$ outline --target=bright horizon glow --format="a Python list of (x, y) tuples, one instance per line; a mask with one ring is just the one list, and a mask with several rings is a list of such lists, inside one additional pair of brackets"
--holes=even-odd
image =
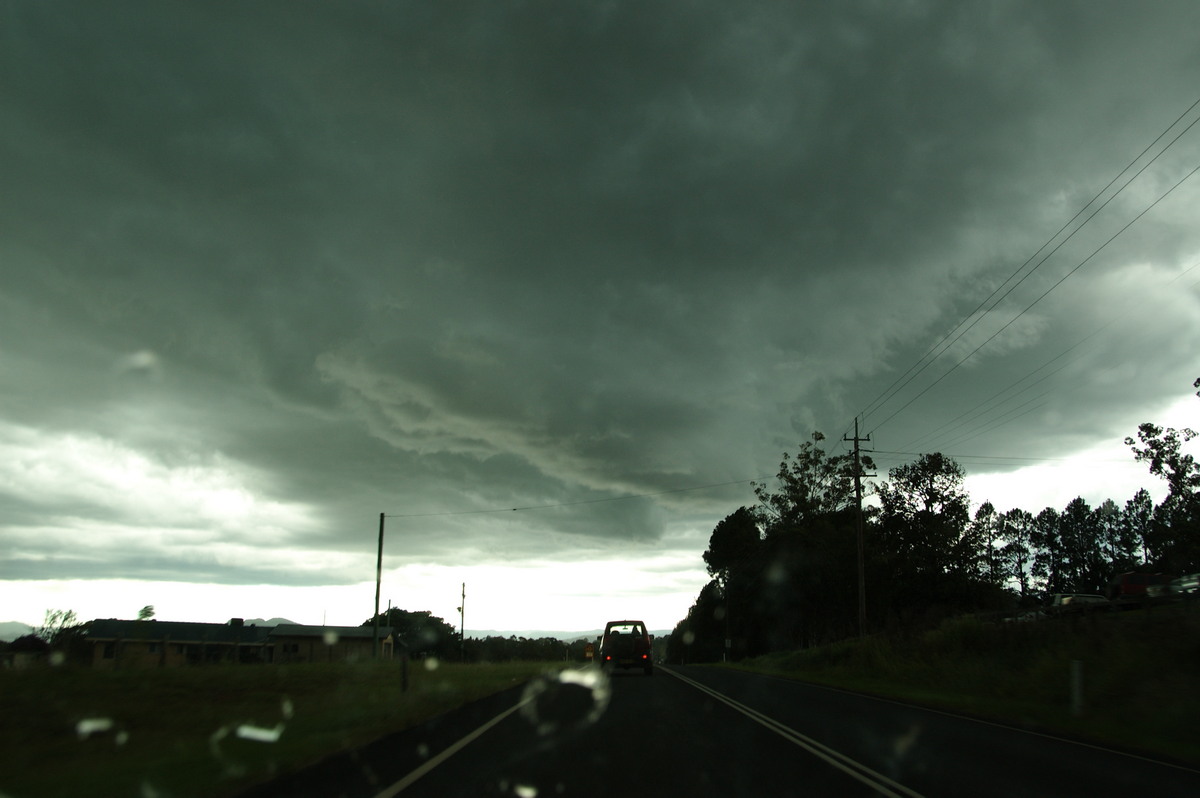
[[(618, 562), (533, 563), (526, 566), (480, 566), (462, 567), (415, 565), (384, 572), (379, 612), (391, 606), (409, 611), (428, 611), (458, 629), (462, 584), (466, 582), (466, 625), (469, 637), (472, 630), (574, 632), (595, 629), (614, 617), (637, 617), (653, 629), (674, 628), (708, 579), (698, 551), (692, 568), (678, 556), (667, 555), (634, 563)], [(47, 609), (74, 610), (81, 621), (104, 618), (134, 619), (142, 606), (153, 605), (158, 620), (223, 623), (232, 618), (283, 618), (306, 625), (358, 626), (372, 617), (375, 582), (335, 586), (221, 585), (110, 579), (82, 580), (0, 581), (0, 604), (15, 616), (0, 619), (39, 626)]]
[[(1019, 506), (1035, 515), (1047, 506), (1061, 511), (1075, 497), (1083, 497), (1093, 509), (1106, 499), (1112, 499), (1120, 508), (1142, 487), (1148, 491), (1156, 504), (1166, 496), (1167, 486), (1164, 480), (1151, 474), (1147, 464), (1135, 461), (1131, 450), (1121, 437), (1072, 454), (1060, 461), (1036, 464), (1003, 474), (972, 474), (969, 468), (965, 482), (974, 510), (984, 501), (990, 501), (999, 513)], [(1200, 426), (1200, 400), (1192, 394), (1174, 402), (1152, 422), (1162, 427), (1179, 429)], [(1195, 439), (1184, 446), (1183, 452), (1200, 455), (1200, 439)], [(1136, 424), (1127, 433), (1136, 438)]]
[[(410, 611), (429, 611), (458, 629), (461, 583), (467, 583), (466, 620), (468, 636), (472, 630), (576, 632), (597, 628), (617, 616), (643, 619), (651, 629), (670, 629), (683, 618), (708, 578), (701, 560), (711, 528), (671, 534), (671, 550), (648, 551), (634, 560), (596, 559), (532, 561), (526, 564), (456, 566), (413, 564), (384, 569), (380, 611), (389, 605)], [(81, 621), (107, 617), (133, 619), (144, 605), (154, 605), (159, 620), (223, 623), (232, 618), (284, 618), (307, 625), (358, 626), (372, 616), (375, 582), (326, 586), (235, 585), (120, 579), (78, 580), (0, 580), (0, 621), (39, 626), (47, 609), (74, 610)], [(968, 475), (965, 484), (974, 508), (990, 500), (1000, 513), (1017, 506), (1035, 514), (1047, 506), (1060, 510), (1078, 495), (1094, 507), (1109, 497), (1122, 508), (1139, 486), (1145, 487), (1157, 503), (1167, 493), (1164, 481), (1150, 475), (1145, 464), (1135, 462), (1124, 441), (1116, 440), (1050, 463), (1040, 463), (1008, 473)], [(1195, 396), (1175, 401), (1156, 423), (1166, 427), (1198, 426)], [(202, 507), (205, 498), (222, 497), (229, 484), (218, 481), (214, 492), (185, 490)], [(234, 502), (240, 511), (259, 505), (252, 497)], [(311, 558), (279, 552), (302, 568)], [(210, 473), (196, 472), (202, 485), (214, 486)], [(1200, 453), (1200, 440), (1194, 440), (1184, 450)], [(337, 555), (338, 568), (350, 567), (347, 556)], [(226, 520), (215, 512), (208, 520), (218, 526)], [(390, 558), (398, 553), (384, 548)]]

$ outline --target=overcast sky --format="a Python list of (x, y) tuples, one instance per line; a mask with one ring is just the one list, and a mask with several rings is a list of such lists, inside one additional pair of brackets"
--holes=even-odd
[[(1200, 427), (1192, 382), (1200, 373), (1200, 177), (1186, 179), (1200, 163), (1200, 3), (1180, 2), (611, 2), (109, 3), (28, 1), (0, 5), (0, 621), (40, 622), (46, 608), (74, 609), (81, 617), (131, 617), (151, 603), (164, 621), (283, 616), (302, 623), (361, 624), (372, 612), (379, 513), (387, 513), (382, 601), (456, 621), (464, 581), (468, 629), (590, 629), (619, 614), (669, 629), (707, 580), (700, 557), (712, 529), (816, 429), (838, 453), (858, 413), (881, 470), (942, 450), (968, 468), (972, 500), (1031, 510), (1161, 489), (1120, 443), (1143, 420)], [(924, 353), (947, 350), (913, 378)]]

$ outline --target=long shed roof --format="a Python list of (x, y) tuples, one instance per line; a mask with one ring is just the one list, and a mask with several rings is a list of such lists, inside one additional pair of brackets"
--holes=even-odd
[[(374, 631), (372, 626), (360, 627), (332, 626), (313, 626), (294, 624), (282, 624), (273, 628), (270, 633), (272, 638), (289, 637), (324, 637), (329, 634), (338, 638), (367, 639), (373, 639)], [(391, 635), (393, 631), (391, 627), (379, 626), (379, 638), (383, 639)]]
[(266, 642), (272, 627), (240, 626), (225, 624), (139, 620), (98, 619), (91, 622), (87, 634), (88, 639), (100, 641), (113, 640), (134, 640), (157, 641), (167, 640), (178, 643), (249, 644), (260, 644)]

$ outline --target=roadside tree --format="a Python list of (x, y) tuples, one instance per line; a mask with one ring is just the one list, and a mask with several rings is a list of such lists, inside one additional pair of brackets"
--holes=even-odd
[(738, 640), (737, 655), (748, 652), (757, 653), (757, 644), (749, 642), (757, 639), (758, 615), (756, 598), (760, 585), (760, 576), (764, 567), (762, 537), (755, 514), (749, 508), (741, 507), (719, 522), (712, 532), (708, 548), (703, 555), (709, 575), (717, 580), (725, 607), (725, 638)]
[(1122, 510), (1120, 520), (1122, 538), (1130, 540), (1135, 546), (1140, 557), (1140, 565), (1149, 562), (1152, 558), (1151, 546), (1154, 542), (1154, 506), (1151, 494), (1143, 487), (1127, 502)]
[[(761, 621), (752, 645), (774, 650), (853, 636), (857, 628), (857, 584), (855, 508), (855, 466), (853, 454), (828, 454), (820, 445), (825, 436), (815, 431), (810, 441), (804, 442), (794, 457), (784, 453), (773, 488), (757, 483), (753, 486), (760, 503), (753, 513), (763, 533), (755, 576), (755, 616)], [(862, 458), (863, 468), (874, 468), (869, 458)]]
[[(1200, 466), (1193, 455), (1184, 451), (1185, 445), (1198, 436), (1191, 428), (1165, 428), (1149, 423), (1142, 423), (1138, 429), (1137, 440), (1128, 436), (1124, 442), (1130, 446), (1137, 461), (1147, 463), (1151, 473), (1167, 481), (1168, 494), (1154, 512), (1155, 521), (1152, 542), (1153, 566), (1169, 572), (1181, 573), (1200, 569)], [(1200, 378), (1192, 386), (1200, 388)]]
[(1032, 596), (1031, 584), (1033, 517), (1029, 512), (1018, 508), (1014, 508), (1001, 516), (1001, 539), (1000, 554), (1006, 583), (1015, 583), (1021, 603), (1026, 603)]
[(890, 469), (889, 480), (878, 485), (876, 491), (881, 503), (880, 522), (897, 555), (919, 575), (930, 577), (971, 570), (979, 557), (973, 539), (965, 535), (969, 519), (969, 500), (964, 486), (965, 472), (954, 460), (939, 453), (921, 455), (919, 461)]
[[(445, 659), (450, 659), (458, 656), (459, 651), (457, 630), (441, 618), (432, 615), (430, 611), (421, 611), (411, 612), (396, 608), (379, 614), (380, 627), (392, 627), (396, 642), (411, 654), (425, 653)], [(361, 625), (365, 627), (374, 625), (374, 617), (365, 620)]]
[(1031, 534), (1034, 550), (1032, 572), (1042, 593), (1046, 595), (1074, 591), (1066, 585), (1063, 572), (1064, 553), (1059, 528), (1059, 514), (1054, 508), (1046, 507), (1034, 518)]

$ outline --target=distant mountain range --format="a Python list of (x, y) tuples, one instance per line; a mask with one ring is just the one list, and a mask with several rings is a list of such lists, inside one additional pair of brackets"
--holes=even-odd
[(11, 642), (16, 639), (32, 632), (34, 628), (22, 622), (9, 622), (0, 622), (0, 641)]
[[(24, 623), (9, 621), (11, 622), (0, 622), (0, 641), (11, 642), (18, 638), (31, 633), (34, 628)], [(293, 621), (283, 618), (273, 618), (266, 620), (260, 618), (244, 619), (244, 625), (251, 626), (273, 627), (285, 624), (294, 624)]]

